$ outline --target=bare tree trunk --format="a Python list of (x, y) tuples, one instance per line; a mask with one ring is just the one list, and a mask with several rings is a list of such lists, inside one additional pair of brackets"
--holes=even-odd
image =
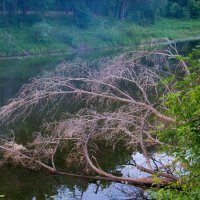
[(6, 2), (5, 1), (7, 0), (3, 0), (3, 16), (5, 16), (6, 12)]
[[(85, 144), (84, 151), (86, 159), (89, 165), (97, 174), (110, 178), (114, 181), (124, 183), (137, 185), (150, 186), (155, 183), (154, 177), (148, 178), (134, 178), (118, 177), (108, 173), (99, 168), (94, 165), (90, 158), (88, 153), (87, 144)], [(167, 178), (160, 178), (160, 184), (167, 185), (178, 181), (178, 178), (175, 177), (170, 175), (168, 176), (167, 174)], [(153, 174), (155, 173), (151, 170), (146, 169), (146, 172)], [(143, 172), (144, 170), (146, 168), (143, 168)], [(165, 174), (163, 174), (161, 175), (165, 176)]]
[[(89, 165), (97, 174), (101, 175), (100, 177), (98, 176), (88, 176), (77, 174), (70, 173), (56, 170), (56, 168), (50, 166), (39, 160), (34, 158), (34, 157), (28, 155), (27, 156), (28, 152), (24, 153), (20, 151), (23, 150), (23, 147), (14, 143), (10, 143), (14, 146), (9, 147), (0, 145), (0, 147), (1, 151), (7, 154), (10, 158), (15, 160), (17, 158), (19, 162), (23, 163), (24, 167), (30, 162), (32, 166), (35, 164), (48, 171), (51, 173), (56, 174), (70, 176), (87, 179), (92, 180), (102, 180), (115, 182), (129, 184), (140, 186), (148, 186), (148, 187), (152, 186), (152, 184), (159, 186), (160, 185), (168, 185), (170, 184), (178, 181), (178, 179), (171, 175), (169, 175), (163, 178), (161, 178), (159, 184), (155, 184), (155, 181), (153, 177), (147, 178), (132, 178), (120, 177), (114, 176), (103, 171), (102, 169), (98, 168), (94, 165), (89, 157), (88, 150), (87, 151), (87, 146), (86, 144), (84, 150), (86, 159)], [(154, 174), (153, 170), (149, 170), (141, 166), (138, 166), (141, 170), (147, 173)], [(164, 176), (166, 175), (164, 174), (160, 174)], [(17, 148), (21, 147), (21, 149)]]
[(24, 1), (23, 4), (23, 15), (25, 16), (27, 12), (27, 1)]
[(130, 0), (122, 0), (120, 3), (119, 11), (118, 16), (118, 18), (122, 20), (123, 21), (125, 21), (126, 20), (127, 12), (129, 1)]
[(121, 17), (122, 21), (125, 21), (126, 19), (127, 12), (129, 0), (124, 0), (123, 3), (123, 4), (121, 12)]
[(18, 14), (17, 13), (17, 10), (18, 0), (15, 0), (14, 5), (14, 15)]

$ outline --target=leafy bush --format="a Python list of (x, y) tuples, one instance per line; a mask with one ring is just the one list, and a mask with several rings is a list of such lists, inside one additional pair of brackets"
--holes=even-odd
[(44, 22), (38, 22), (40, 23), (36, 23), (32, 28), (32, 34), (31, 34), (33, 38), (36, 42), (47, 42), (51, 39), (50, 38), (52, 31), (52, 27), (46, 23)]
[(91, 14), (89, 10), (85, 5), (85, 4), (80, 3), (82, 4), (79, 5), (74, 7), (74, 16), (73, 21), (76, 26), (82, 29), (84, 29), (88, 27), (90, 25), (91, 21)]
[(189, 6), (190, 17), (192, 18), (196, 18), (200, 16), (200, 1), (199, 0), (195, 1), (197, 0), (189, 0), (189, 4), (188, 8)]
[(171, 17), (178, 17), (176, 18), (182, 17), (182, 9), (180, 5), (177, 3), (175, 2), (171, 4), (168, 9), (168, 15)]
[(73, 34), (68, 31), (61, 30), (61, 31), (56, 32), (54, 37), (59, 41), (63, 43), (65, 43), (72, 47), (74, 47), (74, 38)]
[(0, 48), (2, 52), (7, 52), (16, 50), (16, 45), (17, 47), (16, 40), (13, 34), (8, 32), (9, 31), (0, 31)]
[(172, 142), (176, 144), (172, 146), (164, 145), (164, 150), (174, 157), (177, 162), (181, 163), (182, 169), (176, 172), (181, 176), (181, 181), (168, 188), (157, 190), (154, 192), (151, 191), (150, 193), (153, 198), (160, 200), (164, 199), (167, 200), (173, 200), (175, 196), (177, 200), (193, 200), (200, 199), (200, 189), (199, 191), (200, 183), (200, 159), (199, 155), (200, 143), (200, 81), (199, 77), (200, 69), (200, 63), (198, 59), (200, 56), (200, 51), (197, 51), (185, 58), (178, 58), (183, 60), (190, 65), (190, 73), (181, 80), (177, 80), (173, 77), (169, 79), (168, 84), (175, 84), (177, 91), (169, 94), (165, 97), (165, 104), (168, 108), (168, 114), (172, 116), (176, 119), (176, 124), (172, 125), (165, 130), (162, 130), (159, 134), (160, 140), (166, 143), (170, 143)]

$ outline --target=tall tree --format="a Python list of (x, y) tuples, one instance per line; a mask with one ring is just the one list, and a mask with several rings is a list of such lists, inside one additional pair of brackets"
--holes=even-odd
[(200, 1), (198, 0), (189, 0), (189, 5), (188, 5), (190, 13), (190, 17), (192, 18), (196, 18), (200, 16)]
[(6, 0), (3, 0), (3, 3), (2, 8), (3, 8), (2, 12), (3, 16), (5, 16), (6, 8)]

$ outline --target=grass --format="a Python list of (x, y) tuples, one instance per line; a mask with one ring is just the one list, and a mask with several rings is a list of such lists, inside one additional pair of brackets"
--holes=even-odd
[(92, 23), (87, 29), (80, 29), (72, 24), (69, 23), (63, 19), (49, 18), (44, 18), (41, 22), (33, 23), (22, 23), (15, 25), (0, 28), (0, 56), (23, 54), (26, 52), (34, 54), (34, 53), (38, 53), (58, 51), (70, 51), (70, 49), (83, 48), (98, 48), (119, 45), (130, 45), (138, 43), (142, 41), (147, 41), (151, 39), (167, 37), (172, 40), (197, 37), (200, 37), (200, 19), (165, 19), (167, 18), (158, 19), (153, 25), (145, 26), (140, 26), (132, 22), (122, 22), (106, 18), (99, 18), (93, 19)]

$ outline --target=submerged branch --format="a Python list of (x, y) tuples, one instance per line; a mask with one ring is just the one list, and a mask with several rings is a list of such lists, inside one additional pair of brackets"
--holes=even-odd
[[(86, 143), (84, 147), (84, 153), (87, 161), (90, 167), (98, 174), (109, 178), (115, 181), (123, 183), (136, 185), (149, 186), (155, 184), (156, 184), (155, 178), (151, 177), (152, 178), (134, 178), (118, 177), (108, 173), (99, 168), (94, 165), (89, 156), (88, 149), (88, 144)], [(173, 177), (175, 176), (168, 176), (164, 174), (159, 174), (162, 176), (164, 175), (165, 178), (160, 178), (159, 180), (159, 184), (166, 185), (168, 185), (179, 180), (180, 179)], [(156, 173), (152, 173), (152, 171), (148, 170), (144, 171), (150, 173), (151, 172), (150, 174), (154, 174)]]
[[(175, 123), (176, 120), (164, 114), (166, 108), (162, 106), (163, 101), (161, 97), (174, 90), (167, 85), (164, 80), (171, 72), (169, 61), (174, 56), (169, 49), (165, 51), (155, 51), (149, 52), (145, 51), (131, 52), (110, 60), (99, 61), (98, 69), (95, 70), (84, 63), (64, 63), (59, 66), (52, 72), (46, 72), (32, 80), (29, 84), (24, 85), (19, 93), (18, 97), (12, 100), (5, 106), (0, 108), (0, 123), (5, 125), (18, 119), (25, 118), (37, 108), (42, 112), (46, 112), (51, 113), (53, 118), (56, 108), (66, 102), (71, 103), (75, 99), (84, 102), (84, 108), (80, 109), (76, 114), (71, 115), (67, 114), (57, 122), (45, 124), (42, 130), (32, 142), (25, 147), (17, 144), (15, 142), (1, 141), (0, 151), (2, 158), (2, 163), (11, 162), (21, 164), (25, 167), (32, 169), (44, 168), (52, 173), (98, 180), (105, 180), (144, 186), (151, 186), (152, 184), (163, 185), (168, 185), (180, 179), (174, 175), (163, 172), (156, 166), (157, 172), (153, 164), (156, 165), (153, 159), (147, 148), (148, 143), (157, 144), (163, 144), (158, 140), (153, 138), (151, 133), (154, 133), (159, 130), (158, 125), (162, 124), (163, 128)], [(99, 140), (104, 140), (110, 144), (115, 145), (118, 141), (123, 140), (127, 148), (132, 148), (136, 146), (140, 146), (147, 165), (135, 165), (140, 171), (148, 173), (152, 177), (144, 178), (138, 178), (118, 177), (108, 173), (101, 169), (96, 160), (94, 165), (88, 151), (89, 141), (95, 142)], [(92, 170), (97, 173), (101, 177), (93, 177), (57, 171), (55, 160), (56, 154), (60, 149), (60, 145), (69, 141), (73, 141), (77, 154), (69, 153), (69, 160), (78, 160), (82, 163), (89, 165)], [(187, 66), (181, 63), (185, 71)], [(173, 52), (177, 53), (174, 48)], [(154, 176), (160, 180), (155, 179)]]

